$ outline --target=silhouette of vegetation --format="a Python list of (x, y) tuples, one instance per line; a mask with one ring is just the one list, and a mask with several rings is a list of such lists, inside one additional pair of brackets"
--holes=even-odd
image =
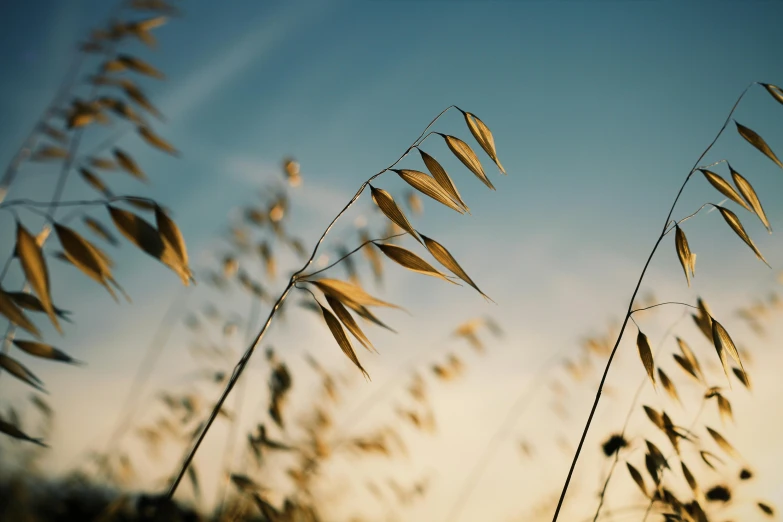
[[(442, 437), (432, 393), (444, 393), (504, 339), (503, 328), (489, 313), (457, 323), (441, 343), (421, 348), (384, 381), (374, 382), (360, 360), (378, 351), (369, 328), (393, 330), (375, 310), (403, 308), (373, 295), (367, 288), (381, 289), (390, 265), (469, 287), (493, 303), (444, 244), (422, 233), (412, 222), (432, 200), (461, 215), (471, 213), (453, 177), (425, 147), (443, 146), (488, 189), (496, 190), (473, 146), (459, 137), (435, 130), (445, 113), (458, 113), (472, 140), (502, 174), (506, 174), (488, 126), (474, 114), (453, 105), (438, 114), (392, 164), (366, 179), (311, 246), (291, 230), (298, 190), (309, 178), (294, 157), (283, 157), (278, 178), (264, 180), (258, 200), (241, 203), (206, 262), (192, 265), (185, 242), (170, 210), (149, 197), (115, 194), (102, 176), (113, 169), (145, 183), (149, 175), (119, 141), (131, 132), (155, 150), (177, 157), (181, 152), (152, 129), (164, 117), (144, 92), (141, 81), (164, 79), (164, 73), (122, 47), (133, 40), (154, 48), (156, 30), (181, 12), (166, 0), (131, 0), (118, 3), (105, 27), (91, 32), (52, 102), (10, 162), (0, 183), (0, 209), (16, 223), (13, 251), (0, 272), (0, 312), (8, 323), (0, 359), (0, 369), (33, 389), (26, 404), (9, 404), (1, 417), (0, 520), (139, 520), (311, 522), (333, 520), (349, 486), (371, 496), (392, 519), (405, 520), (405, 509), (425, 500), (438, 474), (417, 465), (413, 479), (395, 478), (392, 463), (407, 458), (413, 437)], [(608, 520), (626, 514), (635, 519), (698, 522), (725, 520), (750, 505), (760, 517), (775, 517), (775, 505), (753, 492), (755, 472), (723, 428), (734, 422), (734, 393), (751, 390), (754, 363), (727, 317), (715, 318), (703, 297), (694, 304), (658, 301), (652, 293), (640, 294), (645, 274), (659, 246), (669, 234), (689, 287), (695, 274), (695, 256), (684, 233), (687, 220), (715, 211), (763, 263), (768, 263), (729, 204), (753, 214), (771, 234), (772, 228), (752, 183), (724, 160), (708, 165), (699, 164), (728, 127), (743, 96), (756, 84), (783, 105), (783, 91), (773, 84), (754, 82), (740, 95), (719, 132), (685, 177), (634, 289), (625, 316), (602, 333), (554, 351), (514, 401), (476, 461), (463, 463), (466, 475), (443, 521), (458, 521), (496, 452), (513, 445), (524, 466), (549, 466), (557, 459), (570, 458), (571, 466), (562, 488), (543, 498), (520, 498), (521, 520), (558, 520), (599, 401), (612, 399), (605, 382), (630, 320), (637, 329), (635, 342), (644, 372), (622, 426), (609, 426), (595, 453), (606, 465), (579, 489), (595, 491), (595, 505), (580, 509), (584, 520)], [(68, 332), (68, 323), (86, 319), (68, 311), (55, 283), (74, 267), (104, 288), (115, 302), (132, 300), (113, 275), (115, 263), (109, 252), (126, 241), (177, 275), (183, 286), (159, 324), (115, 418), (111, 435), (60, 478), (47, 477), (39, 470), (56, 426), (57, 414), (45, 399), (46, 387), (20, 355), (80, 366), (86, 365), (48, 338)], [(14, 196), (16, 174), (26, 164), (56, 166), (59, 172), (48, 200)], [(272, 324), (315, 324), (332, 339), (323, 346), (273, 346), (265, 335)], [(724, 200), (706, 204), (678, 220), (672, 219), (684, 187), (699, 172)], [(179, 349), (197, 370), (185, 372), (178, 383), (154, 390), (151, 378), (166, 349)], [(766, 299), (738, 309), (735, 316), (760, 337), (783, 303), (774, 291)], [(209, 459), (198, 452), (208, 434), (223, 431), (217, 474), (204, 471)], [(588, 396), (598, 387), (579, 441), (571, 421), (576, 397)], [(752, 129), (734, 121), (738, 135), (783, 169), (770, 145)], [(373, 212), (335, 239), (334, 225), (362, 202)], [(671, 306), (685, 309), (682, 317), (656, 337), (654, 314)], [(543, 402), (552, 416), (544, 433), (533, 419), (520, 430), (520, 420)], [(96, 198), (63, 199), (73, 172)], [(80, 150), (85, 133), (103, 133), (108, 126), (116, 131), (87, 154)], [(248, 425), (248, 386), (267, 390)], [(350, 364), (347, 373), (325, 361), (336, 345)], [(359, 381), (373, 390), (362, 403), (345, 404)], [(609, 492), (620, 479), (628, 505), (609, 505)], [(191, 338), (185, 346), (170, 346), (172, 330), (183, 325)], [(689, 315), (704, 339), (680, 332), (680, 322)], [(380, 185), (391, 177), (403, 180), (407, 190), (396, 194)], [(13, 269), (24, 283), (19, 290), (1, 286)], [(385, 420), (359, 424), (370, 411)], [(714, 171), (725, 163), (733, 183)], [(421, 158), (422, 171), (400, 166)], [(348, 480), (338, 474), (340, 464), (353, 469)], [(83, 80), (81, 74), (92, 61), (93, 72)], [(360, 465), (374, 463), (371, 477)], [(53, 256), (73, 266), (55, 266)], [(263, 345), (263, 357), (251, 357)]]

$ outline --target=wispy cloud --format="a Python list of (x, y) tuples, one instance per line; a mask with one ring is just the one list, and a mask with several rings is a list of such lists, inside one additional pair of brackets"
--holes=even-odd
[(268, 160), (249, 156), (243, 156), (235, 155), (227, 157), (223, 162), (222, 171), (226, 173), (234, 181), (244, 185), (249, 185), (257, 187), (260, 181), (273, 179), (281, 176), (281, 166)]
[(164, 95), (160, 104), (165, 113), (174, 121), (182, 121), (188, 112), (205, 102), (223, 87), (228, 85), (252, 64), (257, 66), (272, 55), (273, 51), (295, 32), (295, 28), (306, 23), (311, 19), (316, 18), (334, 3), (318, 3), (316, 8), (308, 11), (306, 16), (302, 15), (302, 2), (292, 2), (285, 9), (270, 17), (266, 15), (256, 24), (252, 24), (253, 28), (225, 48), (218, 50), (208, 59), (204, 65), (193, 71), (180, 82), (185, 88), (176, 88)]

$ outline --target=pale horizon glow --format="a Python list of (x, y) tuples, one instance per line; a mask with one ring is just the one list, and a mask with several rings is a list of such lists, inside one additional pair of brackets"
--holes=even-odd
[[(351, 380), (350, 392), (336, 412), (337, 424), (380, 388), (390, 387), (383, 400), (349, 429), (349, 436), (388, 423), (401, 428), (410, 456), (399, 460), (341, 458), (327, 467), (318, 495), (330, 500), (326, 520), (442, 522), (531, 520), (539, 504), (549, 517), (572, 456), (558, 446), (561, 436), (574, 451), (601, 375), (595, 367), (585, 382), (571, 383), (561, 363), (551, 374), (570, 388), (565, 421), (551, 411), (554, 393), (546, 387), (501, 438), (496, 436), (512, 406), (537, 382), (542, 365), (560, 350), (575, 359), (584, 337), (604, 334), (611, 321), (619, 320), (684, 176), (718, 131), (739, 94), (752, 80), (783, 85), (783, 70), (778, 68), (783, 4), (772, 2), (451, 2), (383, 0), (233, 2), (225, 5), (192, 0), (182, 5), (185, 15), (156, 30), (159, 50), (132, 49), (168, 75), (164, 83), (148, 82), (150, 99), (167, 117), (153, 128), (183, 153), (177, 160), (150, 149), (130, 134), (118, 144), (135, 155), (152, 182), (146, 187), (120, 173), (109, 179), (116, 192), (147, 195), (172, 209), (197, 268), (211, 267), (228, 249), (220, 236), (244, 206), (256, 202), (266, 183), (282, 183), (282, 158), (292, 155), (301, 164), (302, 186), (291, 189), (290, 229), (309, 251), (331, 218), (349, 201), (362, 181), (394, 161), (441, 110), (453, 104), (477, 114), (492, 129), (505, 177), (476, 145), (457, 110), (448, 112), (433, 128), (473, 145), (497, 191), (490, 191), (455, 159), (437, 135), (429, 137), (421, 147), (444, 164), (472, 211), (463, 217), (427, 198), (422, 216), (408, 215), (416, 229), (444, 244), (496, 306), (465, 285), (459, 287), (385, 263), (385, 283), (377, 287), (360, 255), (362, 281), (369, 292), (410, 312), (382, 309), (377, 313), (397, 334), (369, 325), (366, 330), (379, 355), (353, 344), (372, 380), (365, 381), (312, 313), (296, 305), (308, 295), (296, 291), (258, 351), (273, 345), (295, 376), (292, 415), (317, 392), (304, 353)], [(767, 268), (713, 210), (704, 210), (682, 226), (699, 261), (689, 289), (671, 235), (663, 240), (641, 286), (640, 297), (651, 291), (659, 301), (707, 302), (735, 340), (752, 354), (750, 394), (734, 380), (729, 396), (737, 422), (723, 425), (712, 403), (703, 420), (727, 436), (742, 458), (727, 465), (731, 475), (746, 461), (757, 475), (748, 490), (783, 510), (783, 453), (777, 440), (780, 428), (781, 309), (764, 319), (768, 338), (757, 337), (734, 312), (781, 290), (783, 210), (781, 170), (742, 139), (731, 122), (702, 165), (725, 159), (755, 186), (775, 233), (768, 235), (757, 218), (715, 191), (700, 173), (694, 174), (673, 215), (680, 220), (708, 201), (732, 208), (772, 267)], [(103, 447), (134, 373), (171, 302), (183, 291), (175, 275), (122, 239), (115, 274), (134, 302), (115, 305), (104, 289), (72, 269), (52, 260), (55, 300), (75, 315), (63, 338), (46, 329), (46, 338), (89, 365), (83, 367), (57, 365), (18, 355), (45, 383), (58, 420), (42, 472), (54, 476), (71, 470), (92, 449)], [(0, 158), (9, 159), (65, 71), (71, 44), (104, 18), (108, 8), (99, 0), (49, 1), (7, 12), (3, 20), (0, 90)], [(630, 322), (611, 370), (560, 521), (592, 519), (598, 488), (611, 462), (600, 454), (600, 443), (622, 426), (633, 394), (645, 375), (635, 347), (636, 326)], [(664, 342), (661, 365), (691, 402), (670, 409), (675, 421), (687, 426), (698, 409), (698, 390), (673, 363), (674, 334), (689, 341), (702, 361), (718, 365), (715, 352), (687, 315)], [(622, 460), (643, 467), (644, 437), (666, 444), (638, 406), (627, 429), (633, 448), (622, 455), (608, 499), (611, 509), (644, 503)], [(779, 157), (783, 152), (783, 108), (759, 85), (752, 87), (732, 117), (762, 135)], [(186, 351), (193, 338), (179, 322), (143, 396), (149, 405), (157, 390), (188, 388), (184, 376), (198, 368)], [(406, 403), (411, 359), (415, 370), (426, 375), (439, 426), (434, 436), (416, 432), (393, 412)], [(273, 437), (286, 437), (265, 414), (268, 374), (261, 352), (252, 361), (238, 447), (255, 424), (264, 421)], [(332, 263), (336, 244), (356, 247), (356, 224), (383, 222), (366, 192), (329, 235), (324, 252)], [(228, 423), (219, 423), (196, 459), (205, 492), (201, 507), (213, 505)], [(500, 340), (480, 331), (489, 349), (481, 355), (450, 334), (459, 323), (490, 315), (506, 333)], [(26, 164), (8, 197), (47, 198), (56, 169)], [(407, 506), (397, 506), (387, 486), (383, 500), (373, 496), (364, 481), (383, 485), (390, 476), (404, 485), (429, 477), (429, 495)], [(657, 350), (665, 332), (684, 310), (667, 305), (636, 319)], [(457, 519), (445, 520), (489, 442), (498, 444)], [(466, 363), (465, 375), (452, 382), (435, 382), (429, 367), (452, 351)], [(158, 461), (139, 457), (139, 469), (165, 478), (180, 460), (184, 446), (170, 446)], [(220, 306), (225, 317), (247, 317), (250, 300), (237, 289)], [(2, 375), (3, 407), (29, 395), (30, 388)], [(280, 466), (266, 477), (279, 504), (292, 484)], [(373, 183), (403, 201), (406, 185), (389, 172)], [(197, 312), (214, 293), (201, 280), (185, 299)], [(645, 387), (638, 404), (669, 408), (664, 390)], [(0, 214), (3, 256), (10, 253), (14, 216)], [(95, 197), (73, 176), (65, 198)], [(281, 277), (301, 266), (289, 250), (279, 259)], [(230, 341), (237, 356), (223, 368), (228, 372), (245, 346), (242, 326)], [(722, 479), (689, 455), (687, 461), (706, 481)], [(518, 448), (524, 438), (537, 447), (537, 456), (528, 460)], [(414, 150), (401, 167), (425, 170)], [(16, 267), (2, 288), (16, 290), (21, 281)], [(159, 492), (161, 483), (140, 480), (133, 487)], [(141, 417), (150, 421), (162, 410), (144, 407)], [(208, 406), (221, 391), (212, 386), (203, 398)], [(402, 244), (425, 257), (422, 247), (408, 238)], [(177, 498), (194, 500), (188, 483)], [(270, 309), (266, 303), (253, 324), (259, 325)], [(217, 340), (220, 329), (212, 328), (203, 340)], [(718, 366), (714, 386), (726, 386)], [(731, 180), (725, 164), (713, 170)], [(283, 283), (265, 285), (275, 296)], [(35, 227), (40, 218), (20, 212)], [(330, 276), (346, 278), (339, 266)], [(253, 276), (264, 279), (258, 262)]]

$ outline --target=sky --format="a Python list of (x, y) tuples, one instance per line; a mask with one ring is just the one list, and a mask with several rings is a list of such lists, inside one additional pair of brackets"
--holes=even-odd
[[(395, 161), (439, 112), (453, 104), (478, 115), (492, 131), (507, 177), (500, 174), (474, 142), (459, 113), (451, 110), (433, 128), (474, 145), (496, 190), (491, 192), (454, 159), (437, 135), (429, 137), (421, 147), (445, 164), (472, 213), (461, 217), (426, 200), (424, 215), (412, 218), (415, 228), (445, 245), (495, 304), (486, 302), (468, 286), (457, 287), (388, 265), (384, 288), (368, 287), (381, 298), (404, 306), (412, 315), (391, 311), (381, 317), (400, 333), (371, 332), (380, 355), (360, 355), (373, 381), (354, 383), (354, 403), (391, 379), (424, 347), (440, 346), (459, 322), (490, 314), (507, 333), (484, 357), (473, 357), (469, 375), (436, 394), (443, 434), (429, 442), (415, 438), (413, 463), (396, 471), (408, 477), (434, 470), (432, 496), (402, 514), (403, 520), (442, 520), (514, 401), (532, 385), (546, 360), (563, 347), (577, 348), (582, 336), (602, 333), (611, 319), (620, 319), (681, 182), (721, 128), (738, 96), (753, 81), (783, 85), (779, 64), (781, 3), (776, 1), (491, 1), (383, 0), (216, 2), (182, 1), (184, 15), (155, 30), (159, 49), (152, 51), (136, 44), (128, 48), (167, 74), (164, 82), (143, 82), (150, 99), (167, 117), (154, 130), (182, 151), (179, 159), (151, 150), (132, 134), (119, 140), (152, 179), (147, 187), (129, 179), (112, 179), (115, 190), (152, 197), (172, 209), (194, 260), (206, 263), (220, 248), (218, 237), (236, 207), (251, 202), (264, 182), (279, 177), (282, 158), (290, 154), (301, 164), (303, 185), (293, 190), (291, 227), (309, 247), (364, 180)], [(126, 241), (118, 251), (116, 275), (135, 302), (115, 306), (104, 290), (80, 275), (56, 278), (55, 290), (77, 319), (61, 344), (89, 366), (56, 369), (20, 355), (46, 383), (59, 416), (50, 462), (52, 473), (61, 471), (91, 444), (107, 436), (115, 411), (163, 314), (181, 290), (177, 278), (162, 266), (136, 253)], [(49, 0), (2, 9), (0, 38), (0, 158), (9, 161), (67, 71), (74, 43), (108, 16), (109, 3), (95, 0)], [(783, 244), (752, 215), (728, 201), (772, 268), (761, 263), (715, 212), (702, 211), (682, 227), (699, 262), (691, 288), (686, 286), (671, 234), (663, 240), (642, 284), (662, 301), (708, 301), (729, 330), (756, 339), (732, 313), (780, 287), (775, 277), (783, 268)], [(544, 438), (551, 415), (544, 411), (520, 419), (486, 468), (460, 519), (512, 520), (557, 488), (569, 466), (565, 454), (529, 469), (512, 449), (515, 435), (533, 424)], [(781, 453), (773, 436), (781, 420), (767, 414), (783, 394), (773, 369), (782, 357), (770, 341), (755, 340), (754, 393), (746, 398), (735, 384), (737, 425), (726, 428), (742, 454), (758, 467), (758, 489), (782, 506)], [(782, 170), (743, 140), (732, 122), (700, 164), (726, 159), (754, 185), (774, 231), (783, 228)], [(342, 357), (326, 329), (303, 312), (271, 330), (269, 340), (281, 354), (306, 347), (341, 369)], [(757, 84), (748, 91), (732, 118), (760, 133), (775, 151), (783, 151), (783, 107)], [(636, 332), (631, 324), (608, 382), (624, 400), (645, 376), (633, 344)], [(25, 164), (7, 197), (48, 198), (57, 173), (54, 167)], [(626, 405), (599, 407), (596, 428), (586, 443), (584, 474), (596, 473), (599, 439), (622, 423)], [(685, 189), (672, 216), (682, 219), (706, 202), (720, 204), (724, 200), (697, 172)], [(188, 366), (182, 347), (167, 351), (154, 377), (158, 385), (174, 382)], [(575, 442), (597, 384), (596, 375), (572, 402), (569, 437)], [(347, 240), (356, 217), (377, 219), (365, 194), (333, 234)], [(650, 339), (658, 339), (683, 310), (669, 305), (649, 318)], [(13, 214), (0, 215), (1, 255), (12, 251)], [(376, 184), (400, 198), (405, 185), (388, 172)], [(2, 377), (3, 396), (18, 397), (30, 391)], [(65, 200), (88, 194), (75, 176), (67, 186)], [(380, 518), (379, 507), (363, 492), (355, 504)], [(87, 151), (106, 136), (97, 130), (84, 138)], [(403, 168), (425, 170), (415, 155), (402, 161)], [(574, 500), (568, 521), (587, 517)], [(19, 211), (25, 223), (40, 227), (37, 216)], [(263, 373), (249, 392), (263, 397)], [(18, 268), (2, 287), (20, 286)], [(588, 477), (574, 496), (592, 494)], [(186, 297), (198, 304), (203, 284)], [(243, 314), (245, 301), (226, 304)], [(689, 323), (682, 334), (699, 335)], [(713, 170), (728, 178), (723, 163)], [(376, 415), (388, 415), (390, 400)], [(173, 339), (188, 338), (181, 328)]]

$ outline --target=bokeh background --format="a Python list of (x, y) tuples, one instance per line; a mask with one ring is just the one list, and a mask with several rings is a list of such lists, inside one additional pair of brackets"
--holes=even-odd
[[(160, 201), (173, 211), (197, 267), (215, 260), (227, 221), (271, 179), (281, 179), (280, 159), (290, 154), (301, 164), (302, 185), (292, 191), (290, 225), (309, 249), (362, 182), (395, 160), (441, 110), (453, 103), (478, 115), (493, 131), (505, 178), (488, 160), (483, 163), (497, 190), (490, 191), (450, 156), (442, 141), (430, 137), (422, 148), (444, 162), (473, 213), (461, 217), (429, 200), (413, 226), (444, 244), (496, 305), (472, 291), (388, 265), (382, 288), (366, 277), (368, 291), (411, 312), (384, 311), (382, 319), (399, 332), (394, 335), (375, 328), (370, 335), (380, 354), (358, 354), (373, 380), (367, 382), (346, 360), (324, 326), (307, 311), (294, 309), (269, 332), (266, 343), (297, 368), (305, 351), (355, 380), (345, 411), (408, 370), (417, 353), (460, 340), (448, 337), (459, 322), (490, 315), (506, 333), (501, 340), (488, 339), (485, 355), (466, 352), (467, 375), (433, 390), (439, 433), (410, 436), (410, 457), (404, 462), (342, 462), (331, 468), (334, 521), (360, 513), (373, 520), (443, 521), (489, 444), (498, 444), (458, 520), (520, 520), (543, 499), (558, 493), (571, 458), (554, 443), (562, 437), (574, 448), (598, 382), (595, 372), (567, 402), (569, 417), (564, 421), (551, 413), (551, 394), (544, 389), (501, 438), (496, 436), (513, 404), (532, 387), (554, 353), (578, 354), (585, 335), (599, 335), (624, 314), (637, 279), (684, 176), (717, 133), (738, 96), (753, 80), (782, 85), (780, 1), (459, 1), (413, 0), (216, 2), (193, 0), (182, 3), (184, 14), (156, 31), (160, 49), (144, 57), (167, 75), (146, 92), (168, 120), (155, 128), (183, 153), (175, 159), (150, 149), (133, 135), (121, 141), (152, 178), (149, 187), (118, 179), (117, 186)], [(780, 289), (783, 243), (754, 217), (728, 201), (773, 269), (763, 265), (714, 212), (703, 211), (684, 227), (699, 263), (691, 287), (686, 286), (671, 236), (664, 240), (641, 287), (660, 301), (707, 302), (729, 330), (753, 355), (751, 394), (735, 383), (731, 396), (737, 422), (722, 429), (757, 473), (754, 494), (783, 504), (779, 367), (783, 364), (779, 316), (769, 319), (767, 339), (756, 336), (733, 312)], [(182, 285), (163, 266), (145, 259), (126, 242), (118, 252), (116, 275), (134, 301), (115, 305), (104, 290), (80, 275), (55, 279), (54, 293), (66, 297), (76, 320), (59, 345), (89, 364), (85, 368), (37, 365), (57, 413), (57, 426), (43, 467), (53, 477), (79, 464), (89, 449), (105, 443), (144, 350)], [(64, 76), (76, 42), (106, 18), (110, 3), (96, 0), (49, 0), (3, 5), (0, 20), (0, 158), (10, 158)], [(562, 520), (581, 520), (592, 513), (606, 464), (599, 443), (622, 425), (632, 394), (645, 375), (634, 345), (637, 330), (630, 324), (607, 384), (613, 391), (599, 407)], [(783, 228), (783, 172), (742, 139), (732, 123), (701, 164), (726, 159), (754, 185), (774, 230)], [(783, 152), (783, 108), (757, 85), (744, 98), (733, 118), (760, 133), (775, 151)], [(360, 488), (361, 479), (389, 471), (402, 480), (431, 476), (427, 497), (405, 508), (384, 506)], [(145, 394), (178, 382), (194, 367), (183, 347), (187, 333), (177, 328)], [(223, 424), (211, 433), (199, 459), (207, 506), (213, 502), (223, 440), (229, 431)], [(48, 198), (56, 169), (24, 166), (10, 195)], [(693, 176), (673, 214), (680, 219), (705, 203), (725, 200), (699, 175)], [(259, 353), (240, 419), (251, 428), (265, 411), (257, 406), (266, 392), (266, 373)], [(654, 344), (685, 310), (668, 305), (638, 319)], [(356, 223), (378, 218), (366, 193), (333, 233), (349, 242)], [(355, 430), (393, 417), (394, 398), (405, 394), (400, 384), (355, 425)], [(705, 358), (718, 358), (687, 316), (677, 328)], [(458, 112), (449, 112), (434, 129), (472, 141)], [(3, 257), (11, 253), (14, 222), (8, 213), (0, 217)], [(23, 384), (2, 378), (0, 388), (4, 402), (29, 394)], [(636, 491), (624, 474), (613, 487), (617, 505)], [(242, 295), (220, 302), (227, 310), (246, 315), (249, 298)], [(521, 439), (541, 442), (537, 458), (526, 458), (517, 448)], [(376, 184), (399, 195), (405, 184), (386, 173)], [(632, 436), (650, 427), (639, 411), (630, 426)], [(178, 450), (156, 464), (173, 470), (182, 453)], [(642, 402), (663, 401), (662, 392), (646, 389)], [(65, 199), (83, 197), (84, 188), (72, 182)], [(18, 287), (21, 274), (13, 272), (3, 287)], [(411, 156), (401, 165), (423, 171), (420, 161)], [(195, 303), (203, 285), (187, 294)], [(294, 260), (280, 272), (298, 268)]]

